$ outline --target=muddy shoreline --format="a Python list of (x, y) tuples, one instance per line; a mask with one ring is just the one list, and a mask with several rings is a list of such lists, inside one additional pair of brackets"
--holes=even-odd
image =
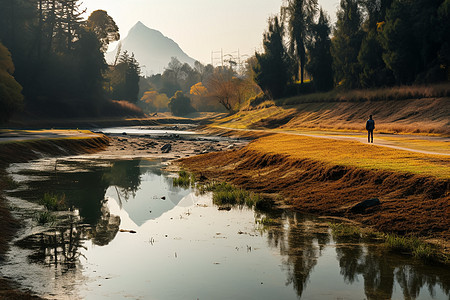
[[(87, 155), (94, 157), (116, 159), (124, 158), (159, 159), (170, 161), (193, 156), (204, 153), (217, 152), (241, 148), (248, 143), (248, 139), (212, 139), (202, 135), (182, 136), (175, 134), (162, 134), (158, 136), (118, 134), (100, 134), (96, 137), (84, 139), (52, 139), (0, 144), (0, 228), (0, 261), (4, 259), (4, 255), (8, 249), (8, 244), (22, 224), (11, 215), (7, 200), (1, 196), (4, 190), (8, 189), (10, 184), (5, 170), (10, 163), (30, 161), (42, 157), (55, 157), (77, 155)], [(43, 299), (28, 291), (24, 291), (14, 282), (14, 278), (0, 278), (0, 299)], [(173, 126), (159, 127), (159, 129), (173, 130)], [(196, 128), (180, 128), (176, 127), (175, 130), (190, 130)], [(177, 169), (178, 166), (169, 164), (167, 168)]]

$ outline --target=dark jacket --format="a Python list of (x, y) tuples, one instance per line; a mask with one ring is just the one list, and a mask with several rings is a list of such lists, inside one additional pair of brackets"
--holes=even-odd
[(375, 123), (373, 119), (369, 119), (368, 121), (367, 119), (366, 126), (366, 130), (374, 130), (375, 128)]

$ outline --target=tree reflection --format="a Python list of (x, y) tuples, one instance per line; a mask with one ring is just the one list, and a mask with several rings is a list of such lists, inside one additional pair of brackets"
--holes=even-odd
[(141, 184), (141, 170), (139, 165), (141, 160), (131, 160), (129, 161), (115, 161), (109, 170), (103, 174), (103, 179), (108, 182), (110, 186), (114, 186), (116, 189), (118, 197), (120, 207), (122, 207), (122, 200), (128, 201), (132, 197), (134, 198)]
[(57, 226), (47, 231), (32, 235), (29, 236), (15, 243), (22, 248), (33, 250), (29, 257), (31, 262), (57, 266), (61, 265), (68, 269), (75, 267), (81, 255), (80, 248), (84, 248), (83, 243), (86, 237), (86, 230), (84, 230), (83, 226), (80, 226), (79, 219), (75, 220), (72, 216), (68, 224)]
[(436, 266), (432, 269), (419, 262), (415, 262), (408, 258), (390, 253), (379, 245), (369, 245), (350, 243), (345, 239), (337, 237), (336, 241), (338, 245), (336, 249), (342, 276), (351, 284), (358, 276), (364, 277), (364, 288), (367, 299), (388, 299), (392, 298), (395, 283), (397, 282), (401, 288), (403, 293), (404, 299), (414, 299), (418, 297), (422, 288), (427, 286), (431, 297), (435, 294), (434, 288), (439, 285), (446, 294), (449, 295), (449, 277), (448, 272)]
[[(347, 284), (354, 284), (362, 277), (364, 281), (364, 291), (367, 299), (392, 299), (395, 285), (400, 286), (404, 299), (416, 299), (424, 288), (428, 289), (429, 294), (433, 298), (436, 293), (435, 289), (439, 288), (448, 296), (450, 292), (450, 275), (444, 267), (434, 266), (428, 266), (423, 263), (404, 256), (391, 253), (379, 243), (366, 244), (358, 240), (351, 240), (347, 238), (335, 237), (336, 252), (341, 274)], [(315, 218), (294, 213), (284, 212), (272, 212), (265, 214), (256, 214), (256, 218), (282, 219), (280, 225), (263, 227), (270, 246), (278, 249), (285, 258), (283, 266), (287, 273), (287, 280), (286, 285), (292, 284), (299, 298), (301, 298), (325, 246), (329, 245), (332, 241), (328, 225)]]
[[(268, 227), (266, 229), (269, 245), (279, 248), (281, 254), (288, 258), (282, 263), (288, 274), (286, 285), (292, 284), (300, 298), (307, 285), (310, 275), (317, 263), (318, 258), (320, 257), (323, 249), (329, 242), (330, 238), (327, 230), (327, 226), (312, 219), (307, 216), (289, 212), (285, 212), (280, 216), (283, 221), (281, 225)], [(271, 218), (278, 217), (272, 213), (267, 214)]]

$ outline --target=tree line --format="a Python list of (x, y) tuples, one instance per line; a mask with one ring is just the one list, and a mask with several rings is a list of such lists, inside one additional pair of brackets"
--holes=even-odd
[[(0, 64), (0, 75), (2, 79), (0, 83), (0, 104), (2, 108), (1, 122), (5, 121), (18, 109), (24, 105), (28, 115), (59, 117), (68, 117), (93, 116), (124, 113), (124, 109), (116, 102), (110, 101), (111, 95), (124, 99), (133, 98), (126, 93), (137, 92), (140, 73), (137, 62), (125, 52), (116, 66), (108, 66), (105, 61), (104, 54), (110, 42), (117, 41), (120, 37), (117, 26), (112, 18), (103, 10), (94, 11), (86, 20), (82, 17), (85, 12), (81, 7), (82, 3), (78, 0), (22, 0), (18, 1), (0, 0), (0, 58), (8, 63)], [(135, 71), (132, 75), (130, 69)]]
[(211, 64), (205, 65), (197, 61), (191, 66), (186, 63), (182, 63), (174, 56), (162, 74), (157, 74), (145, 78), (141, 78), (141, 87), (140, 100), (137, 104), (147, 113), (151, 113), (169, 111), (178, 116), (182, 116), (197, 111), (232, 112), (238, 110), (248, 98), (255, 96), (262, 91), (255, 83), (252, 78), (250, 64), (246, 63), (246, 68), (239, 70), (234, 65), (213, 67)]
[[(267, 95), (274, 98), (317, 91), (325, 91), (338, 87), (347, 89), (383, 87), (397, 85), (421, 84), (448, 81), (450, 77), (450, 0), (341, 0), (335, 25), (331, 26), (329, 18), (318, 4), (317, 0), (285, 0), (279, 14), (268, 19), (268, 28), (263, 36), (263, 52), (255, 54), (257, 62), (254, 66), (255, 80)], [(310, 81), (305, 81), (305, 76), (310, 77)]]

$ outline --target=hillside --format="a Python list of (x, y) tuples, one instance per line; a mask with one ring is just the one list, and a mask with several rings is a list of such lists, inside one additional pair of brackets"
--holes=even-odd
[[(193, 65), (195, 59), (191, 58), (182, 50), (178, 44), (158, 31), (147, 27), (143, 23), (139, 22), (132, 27), (125, 38), (121, 41), (122, 45), (122, 51), (127, 51), (130, 53), (134, 53), (135, 57), (143, 69), (143, 73), (148, 75), (156, 73), (162, 73), (164, 69), (170, 61), (172, 57), (177, 57), (179, 61)], [(115, 50), (106, 54), (106, 60), (109, 62), (113, 62), (117, 51), (117, 47)]]
[(400, 96), (396, 95), (397, 99), (380, 99), (364, 96), (350, 97), (342, 96), (326, 99), (326, 97), (320, 98), (305, 98), (297, 97), (279, 100), (276, 106), (274, 101), (268, 101), (261, 103), (251, 103), (245, 108), (235, 114), (217, 121), (215, 125), (233, 128), (295, 130), (333, 130), (365, 132), (365, 122), (372, 113), (376, 123), (376, 133), (403, 133), (426, 134), (450, 136), (450, 97), (432, 93), (428, 95), (420, 95), (409, 98), (408, 95)]

